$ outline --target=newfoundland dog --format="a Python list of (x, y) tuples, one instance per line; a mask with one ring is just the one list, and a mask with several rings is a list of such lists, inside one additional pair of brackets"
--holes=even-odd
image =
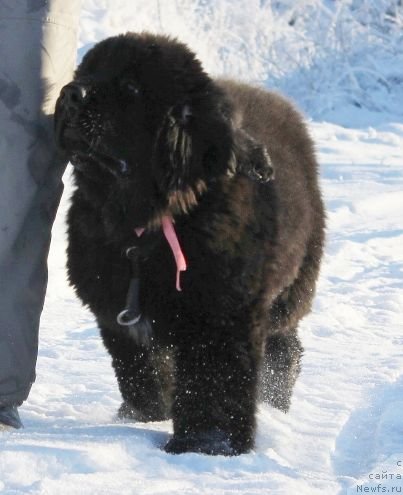
[(174, 434), (164, 448), (169, 453), (195, 452), (230, 455), (248, 452), (254, 445), (257, 401), (262, 400), (287, 412), (300, 365), (302, 347), (297, 336), (298, 321), (310, 311), (324, 243), (324, 215), (312, 143), (300, 116), (286, 100), (272, 93), (237, 82), (210, 78), (188, 46), (169, 37), (129, 33), (101, 41), (86, 54), (71, 83), (63, 87), (56, 105), (55, 129), (58, 145), (68, 156), (74, 168), (75, 189), (68, 217), (68, 275), (80, 299), (96, 316), (104, 344), (110, 354), (123, 400), (118, 416), (144, 422), (173, 418)]

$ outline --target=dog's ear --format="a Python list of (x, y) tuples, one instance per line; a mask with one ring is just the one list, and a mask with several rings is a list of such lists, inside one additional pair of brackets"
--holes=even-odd
[(190, 104), (184, 104), (171, 107), (165, 116), (157, 136), (154, 148), (153, 157), (153, 172), (158, 186), (161, 191), (168, 192), (180, 189), (189, 179), (191, 167), (192, 153), (192, 139), (190, 131), (190, 122), (193, 116)]
[(235, 148), (233, 127), (231, 121), (229, 105), (219, 90), (214, 89), (204, 91), (191, 101), (186, 101), (171, 107), (165, 116), (156, 138), (152, 158), (153, 173), (160, 191), (164, 193), (181, 190), (194, 186), (200, 179), (204, 181), (213, 181), (218, 177), (235, 171), (233, 156)]

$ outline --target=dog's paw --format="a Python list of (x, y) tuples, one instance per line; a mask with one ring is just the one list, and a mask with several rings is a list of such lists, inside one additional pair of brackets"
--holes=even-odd
[(126, 402), (122, 402), (122, 403), (117, 412), (116, 416), (118, 420), (124, 420), (136, 422), (142, 422), (146, 421), (146, 419), (145, 415), (141, 413), (138, 409), (134, 408), (133, 406)]
[(117, 419), (122, 421), (139, 422), (148, 422), (163, 421), (169, 419), (169, 415), (164, 412), (158, 410), (158, 408), (145, 412), (141, 411), (133, 406), (127, 402), (123, 402), (120, 407), (117, 413)]
[(178, 454), (189, 452), (211, 455), (233, 456), (241, 453), (231, 445), (231, 440), (223, 431), (216, 429), (209, 431), (189, 434), (181, 436), (176, 435), (169, 440), (164, 449), (167, 453)]
[(266, 183), (274, 179), (275, 175), (273, 165), (269, 155), (265, 147), (261, 146), (256, 146), (250, 150), (250, 158), (251, 166), (247, 173), (249, 177), (258, 182), (262, 183)]

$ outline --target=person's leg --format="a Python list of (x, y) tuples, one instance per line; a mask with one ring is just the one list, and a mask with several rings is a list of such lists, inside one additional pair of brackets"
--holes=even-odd
[(39, 319), (43, 304), (47, 280), (46, 262), (50, 240), (50, 232), (62, 190), (61, 177), (66, 164), (64, 159), (57, 155), (54, 144), (51, 113), (60, 88), (70, 80), (75, 64), (80, 0), (1, 0), (0, 5), (0, 31), (1, 35), (0, 52), (0, 409), (12, 405), (20, 405), (27, 397), (34, 379), (37, 353)]

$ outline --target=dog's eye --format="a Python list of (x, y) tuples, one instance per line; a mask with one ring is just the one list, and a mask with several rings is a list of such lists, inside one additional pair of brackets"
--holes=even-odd
[(127, 94), (134, 95), (138, 95), (140, 91), (138, 86), (134, 81), (130, 80), (123, 80), (120, 85), (121, 91), (125, 92)]

